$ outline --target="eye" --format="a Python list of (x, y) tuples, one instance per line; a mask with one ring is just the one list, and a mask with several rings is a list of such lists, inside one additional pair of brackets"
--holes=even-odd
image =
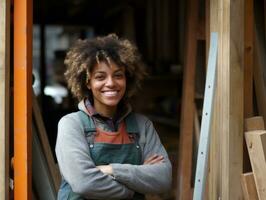
[(116, 72), (114, 76), (117, 78), (124, 78), (124, 73), (122, 72), (117, 72), (117, 74)]
[(97, 80), (102, 80), (106, 77), (102, 74), (97, 74), (97, 76), (96, 74), (94, 78)]

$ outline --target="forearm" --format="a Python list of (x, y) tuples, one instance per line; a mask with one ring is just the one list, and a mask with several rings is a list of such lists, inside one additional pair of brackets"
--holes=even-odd
[(166, 161), (166, 162), (150, 165), (141, 165), (119, 164), (111, 164), (114, 176), (116, 180), (122, 183), (131, 189), (137, 192), (145, 194), (153, 194), (162, 193), (167, 191), (171, 189), (172, 175), (171, 173), (172, 171), (170, 162)]

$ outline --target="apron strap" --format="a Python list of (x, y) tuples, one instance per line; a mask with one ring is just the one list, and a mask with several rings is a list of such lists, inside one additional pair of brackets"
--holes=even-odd
[(126, 127), (127, 132), (130, 133), (135, 133), (139, 134), (139, 128), (137, 123), (136, 118), (134, 114), (135, 113), (131, 113), (127, 115), (125, 119)]
[(83, 124), (85, 134), (87, 134), (91, 133), (96, 132), (96, 130), (95, 125), (93, 121), (86, 113), (82, 111), (78, 111), (78, 114), (82, 123), (82, 126)]
[(92, 148), (94, 147), (94, 138), (96, 131), (95, 125), (93, 121), (90, 116), (89, 116), (83, 111), (78, 111), (78, 115), (79, 115), (81, 121), (84, 128), (85, 137), (86, 137), (89, 143), (89, 147)]

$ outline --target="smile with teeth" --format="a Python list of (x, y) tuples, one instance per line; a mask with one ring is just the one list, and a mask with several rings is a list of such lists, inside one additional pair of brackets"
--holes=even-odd
[(102, 92), (104, 96), (111, 97), (115, 96), (119, 93), (118, 92), (117, 90), (112, 90), (114, 91), (104, 91)]

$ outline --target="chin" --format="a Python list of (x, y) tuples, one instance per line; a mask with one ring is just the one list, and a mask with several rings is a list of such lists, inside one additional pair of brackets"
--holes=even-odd
[(117, 101), (118, 100), (114, 101), (106, 101), (103, 103), (107, 106), (113, 107), (117, 106), (120, 101), (121, 100)]

